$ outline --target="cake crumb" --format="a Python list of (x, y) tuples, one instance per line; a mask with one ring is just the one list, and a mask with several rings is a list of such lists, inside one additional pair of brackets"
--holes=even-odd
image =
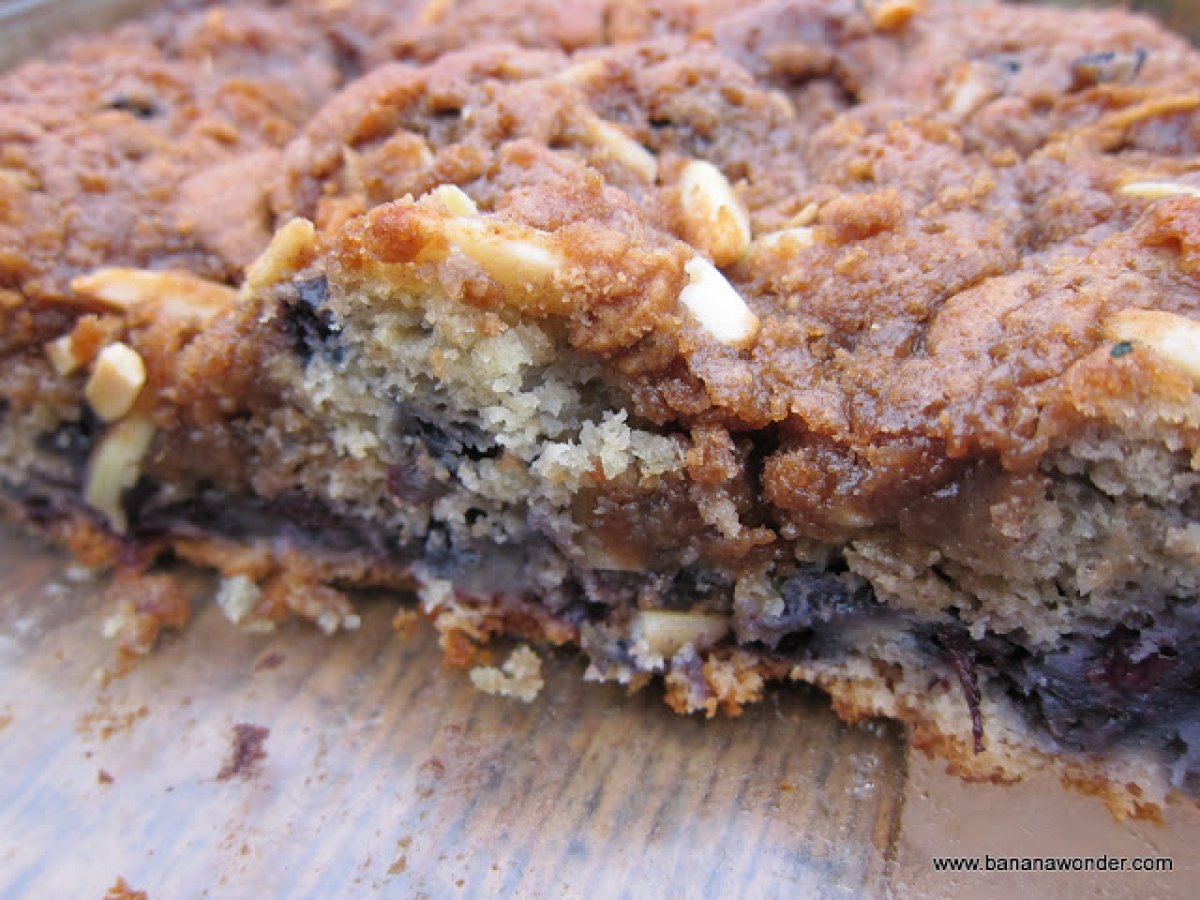
[(106, 697), (101, 697), (97, 708), (82, 715), (76, 723), (76, 733), (85, 738), (92, 738), (105, 741), (117, 734), (130, 731), (141, 720), (147, 717), (149, 713), (148, 707), (144, 704), (132, 710), (120, 710), (114, 708), (111, 700)]
[(412, 842), (411, 836), (407, 836), (400, 838), (397, 842), (397, 855), (391, 864), (388, 869), (388, 876), (394, 876), (402, 874), (406, 871), (408, 862), (407, 855), (408, 850)]
[(113, 776), (107, 771), (101, 768), (97, 773), (97, 782), (102, 785), (111, 785), (114, 781)]
[(148, 895), (145, 891), (141, 891), (130, 888), (123, 877), (118, 876), (115, 882), (108, 890), (104, 896), (104, 900), (148, 900)]
[(541, 674), (542, 660), (528, 645), (520, 645), (509, 657), (500, 669), (489, 666), (477, 666), (470, 671), (470, 678), (475, 687), (488, 694), (510, 697), (525, 702), (532, 702), (545, 684)]
[(415, 610), (405, 608), (397, 611), (391, 621), (391, 626), (392, 630), (398, 632), (405, 638), (409, 638), (415, 635), (420, 623), (420, 616)]
[(236, 776), (244, 780), (248, 780), (258, 773), (261, 762), (267, 758), (263, 745), (270, 732), (268, 728), (252, 724), (241, 723), (234, 725), (232, 743), (230, 755), (216, 776), (218, 781), (226, 781)]
[(124, 573), (116, 576), (105, 592), (105, 603), (112, 611), (105, 621), (103, 628), (104, 637), (117, 640), (121, 656), (128, 658), (143, 656), (152, 648), (163, 628), (181, 629), (190, 619), (190, 601), (174, 577), (164, 574), (149, 575)]

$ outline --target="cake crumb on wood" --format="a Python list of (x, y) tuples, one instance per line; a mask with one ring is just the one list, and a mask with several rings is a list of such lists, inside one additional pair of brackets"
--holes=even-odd
[(489, 666), (477, 666), (470, 671), (470, 678), (475, 687), (488, 694), (509, 697), (530, 703), (539, 693), (545, 684), (541, 673), (542, 663), (541, 658), (527, 645), (521, 645), (510, 655), (501, 668)]
[(104, 896), (104, 900), (148, 900), (148, 894), (144, 891), (131, 889), (123, 877), (118, 876), (113, 885), (109, 888)]

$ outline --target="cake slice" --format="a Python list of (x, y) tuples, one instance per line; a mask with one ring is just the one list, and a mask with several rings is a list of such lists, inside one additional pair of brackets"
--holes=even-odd
[[(1200, 185), (1191, 163), (1200, 150), (1200, 57), (1147, 22), (1129, 16), (884, 0), (868, 5), (779, 1), (732, 12), (713, 4), (701, 32), (658, 35), (652, 22), (628, 42), (570, 52), (492, 44), (374, 68), (332, 98), (280, 146), (255, 188), (275, 236), (242, 277), (173, 253), (166, 227), (136, 261), (106, 251), (56, 272), (59, 293), (35, 296), (34, 279), (11, 267), (9, 322), (28, 312), (40, 326), (7, 343), (0, 434), (0, 497), (13, 514), (61, 540), (88, 562), (115, 566), (111, 631), (132, 652), (148, 649), (160, 625), (184, 622), (187, 604), (155, 562), (171, 555), (221, 572), (216, 600), (236, 625), (258, 629), (299, 613), (329, 631), (357, 626), (351, 587), (414, 587), (451, 660), (470, 665), (493, 636), (582, 647), (590, 678), (640, 687), (658, 676), (679, 712), (735, 713), (777, 679), (818, 684), (848, 720), (884, 715), (908, 722), (914, 742), (966, 777), (1010, 781), (1043, 766), (1103, 797), (1117, 815), (1156, 816), (1168, 796), (1200, 793), (1200, 506)], [(538, 687), (535, 651), (520, 649), (503, 668), (474, 671), (480, 686), (527, 699)]]

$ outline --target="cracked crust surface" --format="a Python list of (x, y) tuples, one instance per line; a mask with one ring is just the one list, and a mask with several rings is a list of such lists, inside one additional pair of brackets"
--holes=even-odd
[[(152, 17), (105, 43), (80, 41), (0, 82), (9, 136), (0, 164), (0, 353), (0, 473), (8, 506), (88, 559), (138, 573), (167, 551), (223, 572), (230, 618), (254, 626), (299, 612), (331, 631), (355, 621), (346, 585), (416, 583), (453, 659), (498, 633), (584, 646), (595, 676), (638, 685), (658, 673), (680, 711), (736, 711), (772, 678), (797, 677), (828, 689), (844, 716), (892, 715), (912, 724), (915, 741), (974, 777), (1011, 778), (1042, 764), (1105, 793), (1116, 812), (1150, 816), (1171, 789), (1194, 795), (1199, 782), (1196, 466), (1200, 441), (1193, 320), (1200, 317), (1200, 183), (1190, 169), (1200, 136), (1200, 59), (1182, 42), (1135, 16), (931, 2), (897, 9), (845, 2), (550, 4), (325, 4), (249, 4)], [(133, 649), (187, 617), (178, 600), (146, 588), (151, 601), (119, 600)], [(112, 426), (84, 399), (107, 347), (122, 352)]]

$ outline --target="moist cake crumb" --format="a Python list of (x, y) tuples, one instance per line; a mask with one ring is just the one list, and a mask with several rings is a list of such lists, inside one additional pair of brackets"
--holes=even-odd
[(541, 670), (543, 660), (527, 645), (521, 645), (511, 653), (501, 668), (489, 666), (476, 666), (470, 670), (469, 677), (474, 686), (485, 693), (517, 699), (527, 703), (533, 701), (544, 686)]

